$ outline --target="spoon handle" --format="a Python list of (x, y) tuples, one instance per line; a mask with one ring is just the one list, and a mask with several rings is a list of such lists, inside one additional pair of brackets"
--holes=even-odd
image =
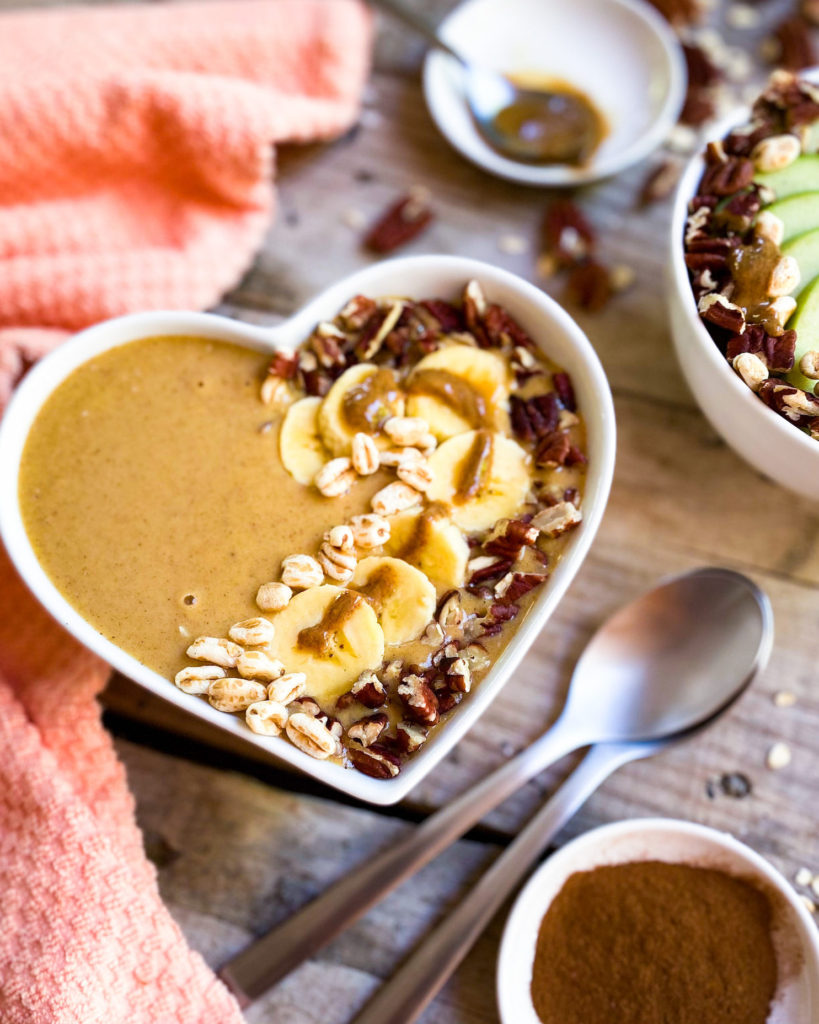
[(466, 832), (522, 785), (561, 757), (582, 745), (583, 741), (570, 730), (557, 724), (514, 758), (416, 827), (404, 840), (376, 855), (332, 885), (289, 919), (254, 942), (226, 963), (219, 973), (242, 1006), (247, 1006), (303, 961), (317, 952), (403, 881), (430, 861)]
[(621, 744), (593, 747), (573, 773), (494, 863), (467, 895), (442, 921), (379, 991), (355, 1020), (355, 1024), (412, 1024), (445, 984), (508, 895), (530, 868), (548, 842), (614, 770), (631, 760), (645, 755), (645, 747), (655, 748), (654, 744)]
[(374, 6), (388, 12), (412, 28), (430, 42), (433, 46), (442, 50), (454, 58), (461, 64), (465, 64), (464, 58), (447, 43), (440, 38), (435, 25), (407, 3), (403, 3), (402, 0), (372, 0)]

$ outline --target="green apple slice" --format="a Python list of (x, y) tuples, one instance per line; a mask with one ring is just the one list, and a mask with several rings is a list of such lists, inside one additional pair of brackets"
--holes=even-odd
[(759, 172), (753, 178), (758, 184), (767, 186), (772, 190), (777, 200), (790, 196), (797, 193), (819, 190), (819, 154), (806, 154), (799, 157), (788, 166), (774, 172)]
[(809, 351), (819, 349), (819, 277), (814, 277), (803, 290), (798, 301), (797, 308), (788, 322), (788, 328), (796, 329), (797, 337), (794, 366), (785, 379), (794, 386), (812, 393), (817, 382), (804, 376), (799, 369), (799, 363), (803, 355)]
[(814, 229), (799, 235), (782, 246), (782, 252), (795, 258), (799, 266), (800, 274), (800, 283), (792, 293), (793, 297), (798, 299), (800, 295), (819, 275), (819, 229)]
[(775, 215), (783, 222), (784, 228), (783, 242), (787, 242), (796, 237), (812, 230), (819, 228), (819, 184), (816, 191), (799, 192), (774, 202), (765, 209)]

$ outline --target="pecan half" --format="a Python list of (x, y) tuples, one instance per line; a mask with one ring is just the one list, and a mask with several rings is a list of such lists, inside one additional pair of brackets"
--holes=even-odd
[(395, 777), (399, 774), (401, 767), (401, 762), (399, 757), (380, 744), (376, 744), (364, 749), (350, 748), (349, 753), (350, 759), (357, 770), (364, 774), (377, 779), (386, 779)]
[(638, 196), (638, 205), (646, 206), (654, 202), (666, 199), (674, 190), (679, 179), (681, 171), (681, 166), (678, 160), (670, 158), (666, 158), (650, 171), (644, 180)]
[(369, 231), (364, 240), (365, 247), (378, 254), (389, 253), (418, 236), (434, 220), (434, 214), (428, 203), (427, 190), (415, 189), (389, 207)]
[(540, 468), (553, 468), (565, 464), (572, 448), (568, 433), (564, 431), (554, 431), (540, 441), (535, 451), (534, 457), (535, 465)]
[(510, 399), (510, 412), (513, 431), (524, 441), (534, 441), (546, 436), (557, 427), (560, 414), (560, 402), (556, 392), (550, 392), (525, 400), (513, 394)]
[(707, 168), (701, 181), (699, 191), (706, 194), (720, 196), (727, 196), (747, 188), (751, 185), (755, 171), (753, 162), (749, 158), (732, 156), (722, 163), (713, 164)]
[(495, 587), (495, 593), (497, 597), (509, 602), (515, 602), (545, 581), (549, 577), (544, 573), (516, 573), (507, 574)]
[(773, 34), (774, 46), (776, 54), (776, 63), (779, 67), (793, 71), (798, 71), (816, 63), (816, 54), (811, 37), (811, 30), (810, 25), (800, 14), (785, 19), (778, 25)]
[(463, 315), (452, 303), (437, 299), (422, 300), (420, 305), (436, 320), (440, 329), (444, 333), (450, 333), (462, 331), (465, 326)]

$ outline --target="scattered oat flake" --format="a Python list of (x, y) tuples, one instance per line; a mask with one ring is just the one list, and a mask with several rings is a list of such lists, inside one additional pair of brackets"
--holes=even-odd
[(800, 867), (795, 875), (795, 883), (799, 886), (809, 888), (815, 880), (812, 871), (806, 867)]
[(737, 29), (751, 29), (755, 28), (760, 24), (761, 16), (758, 9), (747, 4), (741, 3), (730, 4), (727, 10), (725, 18), (727, 24), (731, 27)]
[(773, 702), (777, 708), (789, 708), (793, 706), (797, 703), (797, 696), (792, 691), (782, 690), (776, 692), (773, 696)]
[(499, 250), (507, 254), (512, 255), (520, 254), (526, 252), (529, 247), (529, 242), (524, 236), (513, 234), (507, 234), (499, 237), (497, 244)]
[(810, 887), (814, 895), (819, 899), (819, 876), (814, 876), (810, 883)]
[(771, 746), (766, 757), (766, 764), (769, 769), (774, 771), (783, 769), (791, 763), (792, 755), (790, 747), (785, 742), (777, 742)]
[(361, 231), (366, 226), (367, 220), (366, 216), (360, 209), (351, 207), (344, 211), (342, 218), (343, 223), (352, 230), (357, 231)]
[(625, 264), (614, 264), (610, 269), (609, 275), (611, 286), (617, 292), (622, 291), (630, 287), (634, 282), (636, 278), (636, 273), (633, 267)]
[(691, 153), (697, 147), (698, 137), (696, 131), (686, 125), (678, 124), (671, 129), (666, 139), (666, 144), (668, 148), (674, 152), (681, 153)]
[(816, 905), (813, 900), (809, 897), (805, 895), (800, 894), (799, 898), (806, 910), (811, 914), (816, 914)]

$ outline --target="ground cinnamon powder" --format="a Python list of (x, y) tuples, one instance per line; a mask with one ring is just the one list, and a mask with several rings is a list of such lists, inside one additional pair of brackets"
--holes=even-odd
[(768, 897), (752, 884), (721, 871), (653, 861), (601, 867), (572, 875), (552, 902), (540, 926), (533, 968), (531, 992), (536, 1010), (543, 1024), (766, 1024), (777, 983), (777, 961), (772, 939), (772, 909)]

